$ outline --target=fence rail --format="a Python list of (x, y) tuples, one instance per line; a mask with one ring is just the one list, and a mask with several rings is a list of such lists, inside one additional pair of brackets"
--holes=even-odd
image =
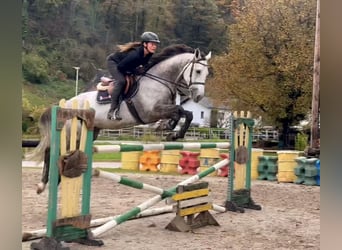
[[(105, 129), (101, 131), (100, 136), (101, 136), (116, 140), (126, 138), (133, 138), (142, 139), (147, 136), (155, 136), (157, 137), (166, 135), (170, 132), (156, 132), (153, 128), (149, 128), (133, 127), (134, 128), (119, 129), (115, 130), (109, 129)], [(201, 131), (197, 128), (190, 128), (185, 135), (185, 140), (213, 139), (220, 139), (229, 140), (230, 138), (229, 129), (208, 128), (205, 132)], [(279, 136), (277, 131), (266, 131), (259, 133), (253, 133), (253, 141), (279, 141)]]

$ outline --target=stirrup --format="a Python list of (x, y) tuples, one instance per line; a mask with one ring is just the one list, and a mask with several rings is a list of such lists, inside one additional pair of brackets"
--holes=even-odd
[(108, 112), (107, 117), (107, 119), (112, 120), (121, 120), (123, 119), (119, 116), (119, 112), (118, 108), (116, 109), (112, 112)]

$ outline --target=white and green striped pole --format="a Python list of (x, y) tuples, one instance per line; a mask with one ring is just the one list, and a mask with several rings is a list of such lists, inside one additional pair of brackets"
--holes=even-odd
[[(129, 219), (137, 219), (152, 216), (158, 215), (166, 213), (169, 213), (173, 211), (173, 207), (172, 205), (168, 205), (168, 206), (154, 208), (148, 209), (140, 213), (136, 216)], [(47, 229), (45, 228), (46, 229), (42, 229), (30, 231), (24, 231), (22, 234), (22, 241), (28, 241), (41, 238), (46, 236)], [(90, 225), (90, 227), (97, 227), (106, 223), (107, 222), (112, 220), (118, 217), (119, 216), (110, 216), (108, 217), (100, 218), (91, 220)]]
[(157, 187), (134, 180), (112, 173), (107, 172), (96, 169), (93, 169), (94, 173), (93, 172), (93, 176), (101, 177), (115, 181), (117, 183), (121, 184), (138, 189), (143, 189), (151, 192), (154, 193), (162, 195), (162, 197), (169, 197), (176, 193), (172, 192), (174, 193), (165, 190), (161, 188)]
[[(117, 183), (131, 187), (138, 189), (141, 189), (149, 191), (153, 193), (159, 194), (163, 197), (170, 197), (176, 193), (174, 192), (170, 192), (166, 190), (144, 183), (124, 177), (121, 176), (113, 173), (111, 173), (97, 169), (93, 169), (93, 176), (100, 177), (101, 177), (115, 181)], [(218, 212), (225, 212), (227, 208), (214, 204), (213, 205), (213, 210), (214, 210)]]
[[(95, 229), (88, 231), (88, 237), (93, 239), (104, 233), (109, 230), (133, 217), (145, 210), (167, 197), (163, 197), (163, 195), (157, 195), (125, 213)], [(184, 185), (192, 183), (223, 167), (230, 163), (228, 159), (224, 159), (211, 167), (181, 182), (174, 187), (167, 190), (167, 192), (172, 193), (176, 192), (177, 185)]]
[(212, 148), (228, 149), (230, 147), (230, 143), (183, 143), (181, 144), (177, 143), (174, 143), (170, 144), (133, 144), (109, 145), (98, 145), (93, 147), (94, 153), (105, 153), (124, 152), (141, 151), (164, 150), (192, 150)]

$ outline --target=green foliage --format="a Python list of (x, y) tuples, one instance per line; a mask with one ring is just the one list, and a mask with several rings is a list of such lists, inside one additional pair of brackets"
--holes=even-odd
[(304, 150), (308, 145), (308, 135), (307, 135), (303, 133), (298, 133), (295, 138), (295, 149), (299, 151), (304, 151)]
[(296, 125), (299, 120), (303, 119), (310, 109), (311, 104), (313, 55), (314, 47), (316, 0), (307, 1), (293, 0), (286, 1), (280, 0), (250, 0), (241, 8), (236, 11), (236, 22), (229, 27), (229, 53), (221, 55), (213, 59), (211, 63), (214, 71), (213, 84), (208, 84), (210, 95), (221, 101), (229, 102), (230, 107), (234, 110), (250, 110), (254, 116), (261, 115), (272, 124), (285, 130), (292, 125)]
[[(33, 1), (24, 0), (22, 5), (23, 27), (22, 31), (23, 49), (32, 58), (24, 59), (34, 63), (24, 67), (27, 81), (34, 83), (44, 83), (46, 74), (52, 79), (62, 75), (70, 79), (74, 78), (73, 66), (81, 66), (79, 78), (86, 82), (90, 81), (96, 73), (96, 68), (106, 68), (105, 58), (114, 49), (116, 45), (139, 39), (142, 32), (148, 30), (158, 33), (163, 47), (173, 43), (185, 43), (189, 45), (197, 46), (215, 51), (222, 51), (226, 38), (224, 32), (226, 25), (220, 16), (215, 1), (204, 0), (200, 2), (192, 1), (188, 5), (187, 1), (149, 0), (130, 0), (122, 1), (96, 0), (88, 1), (84, 0), (76, 1), (65, 0)], [(188, 6), (187, 11), (179, 15), (177, 10), (183, 6)], [(42, 59), (48, 64), (44, 64), (45, 71), (40, 67)], [(176, 31), (175, 27), (182, 28), (183, 24), (187, 28)], [(184, 17), (192, 22), (183, 21)], [(191, 12), (192, 6), (196, 7)]]
[(175, 31), (177, 35), (182, 37), (183, 41), (187, 41), (188, 45), (202, 49), (211, 50), (215, 53), (225, 51), (227, 42), (226, 31), (226, 26), (222, 18), (220, 17), (218, 8), (214, 1), (206, 0), (177, 0), (175, 6), (175, 12), (176, 20)]
[(49, 78), (48, 73), (48, 65), (47, 61), (43, 58), (36, 54), (31, 53), (29, 54), (23, 53), (22, 58), (22, 70), (24, 79), (32, 83), (37, 83), (39, 84), (47, 82)]
[(58, 103), (60, 99), (69, 99), (74, 95), (75, 91), (75, 83), (72, 81), (63, 82), (59, 81), (51, 81), (51, 82), (44, 84), (39, 85), (35, 84), (24, 83), (22, 86), (22, 129), (24, 133), (33, 134), (38, 134), (38, 121), (40, 116), (47, 107), (54, 105)]
[[(178, 0), (174, 1), (164, 0), (81, 0), (77, 1), (67, 0), (41, 0), (31, 1), (23, 0), (22, 9), (22, 37), (23, 45), (22, 62), (25, 96), (30, 104), (23, 107), (23, 122), (41, 107), (55, 103), (62, 98), (68, 98), (74, 95), (75, 71), (73, 66), (80, 66), (79, 77), (80, 91), (84, 90), (86, 84), (91, 81), (98, 68), (106, 69), (106, 56), (113, 51), (115, 45), (139, 39), (140, 34), (144, 31), (149, 30), (157, 32), (162, 42), (161, 47), (176, 43), (184, 43), (207, 51), (212, 50), (214, 56), (210, 64), (213, 70), (214, 76), (207, 88), (211, 96), (221, 103), (227, 104), (234, 110), (249, 110), (253, 112), (253, 116), (262, 115), (270, 124), (280, 126), (284, 123), (291, 124), (302, 118), (308, 111), (311, 103), (311, 92), (314, 34), (315, 0), (304, 1), (296, 0), (271, 0), (267, 1), (257, 0), (242, 1), (228, 0)], [(23, 128), (26, 132), (31, 125), (25, 122)], [(35, 88), (32, 83), (40, 87)]]
[(46, 107), (41, 105), (36, 105), (30, 102), (29, 99), (24, 90), (22, 90), (22, 132), (28, 134), (37, 134), (38, 132), (38, 122), (40, 115)]
[[(75, 81), (68, 80), (68, 81), (53, 80), (45, 84), (38, 85), (26, 83), (22, 84), (23, 94), (22, 92), (23, 97), (26, 97), (28, 102), (33, 106), (42, 106), (47, 107), (54, 104), (58, 103), (60, 99), (68, 99), (72, 97), (75, 93)], [(83, 82), (79, 82), (79, 86), (81, 87), (83, 86)]]

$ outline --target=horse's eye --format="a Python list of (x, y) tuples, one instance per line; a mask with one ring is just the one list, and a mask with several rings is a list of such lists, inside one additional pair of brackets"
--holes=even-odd
[(199, 74), (201, 73), (201, 70), (196, 70), (196, 73)]

